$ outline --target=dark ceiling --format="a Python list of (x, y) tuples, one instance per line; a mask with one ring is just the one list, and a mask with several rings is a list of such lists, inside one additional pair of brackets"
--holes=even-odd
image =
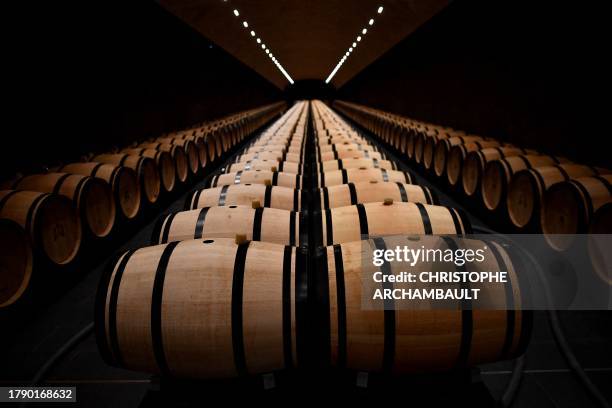
[[(449, 0), (279, 0), (275, 1), (247, 0), (160, 0), (163, 6), (204, 35), (282, 89), (288, 84), (287, 80), (256, 42), (257, 36), (262, 39), (292, 78), (296, 81), (311, 79), (325, 80), (343, 55), (353, 43), (363, 28), (368, 28), (368, 32), (332, 80), (332, 84), (338, 88), (449, 4)], [(385, 7), (381, 14), (376, 14), (379, 6)], [(375, 19), (373, 26), (367, 25), (371, 17)], [(254, 39), (250, 34), (251, 29), (257, 33)], [(243, 27), (243, 21), (248, 21), (249, 28)], [(233, 12), (235, 8), (240, 14), (237, 18)]]

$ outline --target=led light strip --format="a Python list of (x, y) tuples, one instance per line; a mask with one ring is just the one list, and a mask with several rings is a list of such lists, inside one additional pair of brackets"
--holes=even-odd
[[(251, 37), (256, 38), (256, 42), (276, 66), (281, 73), (283, 74), (290, 84), (294, 84), (294, 81), (268, 47), (262, 42), (261, 38), (257, 37), (255, 31), (251, 29), (250, 32)], [(247, 29), (250, 27), (247, 21), (243, 19), (242, 24), (243, 28)], [(233, 15), (236, 17), (240, 17), (240, 13), (238, 9), (233, 9)], [(224, 3), (227, 3), (227, 0), (224, 0)]]
[[(325, 81), (325, 83), (329, 83), (346, 60), (356, 48), (358, 44), (362, 39), (362, 35), (365, 36), (369, 30), (365, 27), (361, 30), (361, 34), (356, 37), (356, 39), (341, 58), (335, 67), (329, 75)], [(373, 26), (374, 22), (375, 22), (374, 18), (370, 18), (368, 22), (368, 26)], [(379, 6), (377, 10), (377, 14), (381, 14), (383, 11), (383, 6)]]

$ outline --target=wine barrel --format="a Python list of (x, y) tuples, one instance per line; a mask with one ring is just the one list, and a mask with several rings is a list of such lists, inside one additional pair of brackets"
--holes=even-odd
[(302, 361), (304, 310), (307, 290), (306, 283), (307, 257), (305, 251), (299, 248), (264, 242), (248, 241), (236, 244), (233, 239), (217, 238), (213, 239), (181, 241), (129, 251), (110, 264), (101, 281), (96, 299), (96, 336), (102, 357), (109, 364), (129, 369), (177, 377), (200, 379), (232, 377), (265, 373), (298, 366)]
[(471, 225), (464, 213), (459, 210), (449, 207), (430, 205), (418, 203), (385, 201), (381, 202), (367, 203), (329, 209), (321, 211), (318, 217), (313, 219), (316, 228), (321, 230), (322, 245), (329, 245), (360, 240), (368, 235), (377, 236), (405, 234), (464, 234), (471, 233)]
[(263, 145), (247, 147), (244, 151), (244, 153), (254, 153), (271, 151), (286, 152), (287, 152), (287, 145), (285, 144), (269, 144), (267, 145)]
[(600, 175), (603, 170), (599, 170), (590, 166), (571, 164), (561, 164), (554, 166), (549, 166), (539, 167), (523, 170), (514, 174), (508, 187), (506, 206), (508, 212), (508, 216), (513, 226), (517, 228), (522, 229), (532, 226), (540, 227), (540, 216), (543, 205), (543, 197), (547, 189), (554, 184), (563, 181), (567, 181), (571, 179), (596, 175)]
[(59, 265), (66, 265), (74, 260), (80, 248), (82, 233), (80, 220), (73, 204), (70, 200), (62, 195), (28, 191), (8, 190), (1, 190), (0, 195), (0, 218), (7, 218), (16, 222), (26, 231), (34, 248), (40, 252), (44, 257), (54, 264)]
[(307, 202), (307, 193), (296, 189), (259, 184), (242, 184), (238, 185), (228, 185), (220, 187), (197, 190), (190, 194), (186, 199), (185, 210), (207, 207), (231, 205), (242, 205), (251, 206), (254, 201), (259, 202), (261, 206), (288, 210), (299, 211)]
[(301, 189), (302, 187), (301, 175), (265, 170), (252, 170), (250, 171), (239, 171), (234, 173), (220, 174), (213, 176), (207, 183), (206, 187), (214, 187), (226, 185), (245, 184), (245, 183), (254, 184), (269, 184), (273, 186), (277, 186)]
[(364, 168), (382, 168), (388, 170), (399, 170), (395, 162), (387, 160), (379, 160), (375, 158), (371, 159), (359, 158), (350, 158), (348, 159), (343, 159), (326, 161), (318, 163), (318, 168), (321, 173), (345, 169)]
[(116, 213), (115, 204), (110, 186), (105, 181), (93, 177), (67, 173), (47, 173), (26, 176), (13, 183), (12, 190), (25, 190), (59, 194), (73, 201), (81, 217), (82, 223), (93, 237), (101, 238), (108, 236), (112, 230), (115, 223)]
[(61, 167), (58, 171), (67, 173), (78, 174), (99, 178), (106, 181), (111, 187), (115, 198), (115, 207), (119, 209), (122, 215), (127, 219), (132, 219), (136, 217), (140, 210), (141, 194), (137, 176), (134, 170), (128, 167), (120, 166), (109, 164), (93, 162), (85, 162), (81, 163), (72, 163)]
[(436, 149), (434, 161), (434, 172), (436, 176), (441, 177), (446, 173), (446, 178), (450, 185), (454, 187), (458, 184), (461, 179), (461, 172), (464, 161), (468, 153), (472, 151), (481, 150), (486, 148), (497, 147), (501, 145), (501, 143), (493, 140), (480, 140), (452, 146), (448, 152), (445, 148)]
[(33, 257), (32, 248), (26, 232), (19, 224), (9, 219), (0, 219), (0, 242), (2, 242), (0, 249), (0, 309), (11, 305), (19, 300), (29, 285), (32, 274), (33, 264)]
[(268, 152), (250, 153), (237, 155), (233, 162), (233, 163), (253, 161), (254, 160), (269, 160), (286, 161), (300, 164), (302, 163), (302, 159), (301, 155), (297, 154), (286, 153), (278, 151), (266, 151)]
[(175, 167), (176, 177), (181, 183), (185, 183), (189, 175), (189, 166), (187, 156), (184, 149), (180, 146), (157, 142), (146, 142), (140, 144), (139, 147), (149, 149), (151, 149), (168, 152), (171, 156), (174, 162)]
[(612, 286), (612, 272), (610, 267), (612, 260), (610, 254), (609, 239), (598, 237), (598, 235), (606, 234), (607, 235), (612, 234), (612, 201), (609, 201), (598, 208), (593, 214), (591, 223), (588, 231), (590, 237), (587, 238), (588, 250), (593, 267), (600, 278), (605, 282)]
[(507, 189), (513, 175), (520, 170), (544, 166), (560, 164), (568, 161), (553, 156), (537, 155), (516, 156), (508, 157), (490, 162), (486, 166), (482, 176), (481, 191), (483, 202), (485, 206), (488, 210), (495, 211), (505, 202), (507, 195)]
[(160, 177), (161, 185), (165, 191), (169, 192), (173, 191), (176, 185), (176, 169), (175, 164), (170, 154), (166, 151), (143, 148), (134, 148), (130, 149), (126, 149), (122, 150), (122, 153), (152, 158), (157, 165), (158, 171)]
[(91, 161), (118, 165), (128, 167), (134, 170), (138, 176), (143, 199), (148, 203), (152, 204), (157, 202), (160, 194), (161, 184), (159, 174), (155, 165), (152, 159), (146, 157), (124, 154), (103, 154), (94, 157)]
[(302, 171), (301, 165), (297, 163), (273, 160), (265, 160), (255, 160), (246, 162), (234, 163), (227, 166), (224, 171), (226, 173), (233, 173), (238, 171), (261, 170), (279, 171), (284, 173), (299, 174), (301, 175)]
[(401, 171), (371, 168), (372, 169), (362, 168), (355, 169), (346, 169), (321, 173), (316, 176), (317, 187), (327, 187), (342, 184), (346, 184), (350, 182), (368, 182), (372, 181), (385, 182), (398, 182), (412, 184), (412, 177), (410, 173)]
[(612, 201), (612, 175), (608, 174), (602, 176), (582, 177), (552, 185), (544, 194), (541, 221), (541, 226), (546, 241), (550, 247), (558, 251), (567, 250), (574, 242), (572, 235), (587, 233), (594, 213), (598, 208)]
[(462, 167), (462, 174), (461, 176), (463, 191), (468, 197), (472, 197), (479, 192), (482, 181), (482, 175), (487, 164), (492, 161), (507, 157), (523, 155), (530, 155), (537, 154), (537, 152), (514, 147), (498, 147), (494, 148), (487, 148), (468, 153)]
[[(323, 306), (321, 316), (328, 323), (319, 330), (322, 343), (328, 345), (325, 355), (329, 355), (331, 366), (359, 371), (397, 373), (415, 373), (453, 370), (516, 357), (524, 352), (529, 342), (532, 324), (532, 311), (521, 310), (522, 302), (520, 284), (509, 253), (496, 243), (445, 237), (422, 237), (417, 243), (406, 239), (406, 244), (419, 248), (426, 243), (426, 247), (454, 250), (458, 248), (481, 248), (486, 245), (485, 262), (468, 264), (468, 271), (509, 271), (510, 283), (496, 291), (497, 285), (486, 286), (480, 290), (498, 302), (500, 310), (471, 310), (459, 301), (455, 310), (442, 309), (414, 310), (403, 309), (373, 310), (362, 307), (364, 271), (362, 257), (364, 246), (382, 250), (398, 245), (388, 243), (389, 239), (377, 238), (365, 243), (361, 241), (339, 244), (322, 249), (317, 257), (322, 283), (320, 293)], [(434, 271), (445, 270), (446, 264), (423, 264), (417, 270)], [(386, 264), (391, 273), (397, 274), (396, 266)], [(385, 283), (385, 288), (394, 286), (390, 283)]]
[(341, 207), (363, 203), (379, 202), (383, 199), (391, 199), (395, 202), (417, 202), (427, 204), (437, 204), (438, 200), (434, 193), (426, 187), (398, 182), (376, 182), (347, 183), (335, 186), (324, 187), (319, 190), (319, 199), (318, 201), (319, 209), (327, 209)]
[(316, 151), (319, 155), (323, 153), (327, 153), (331, 151), (360, 150), (374, 151), (378, 151), (377, 147), (370, 145), (364, 142), (343, 142), (339, 144), (326, 144), (320, 145), (316, 147)]
[(188, 211), (174, 212), (159, 218), (152, 235), (151, 245), (156, 245), (176, 241), (205, 238), (220, 237), (234, 238), (237, 234), (245, 236), (248, 240), (269, 242), (286, 245), (306, 245), (305, 234), (307, 227), (305, 213), (272, 208), (230, 205), (221, 207), (209, 207)]
[(317, 162), (323, 162), (333, 160), (355, 158), (362, 158), (383, 160), (387, 158), (381, 152), (365, 150), (352, 150), (325, 152), (317, 156)]

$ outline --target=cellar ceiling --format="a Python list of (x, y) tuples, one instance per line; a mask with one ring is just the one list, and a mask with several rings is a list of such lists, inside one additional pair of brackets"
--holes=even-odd
[[(331, 80), (332, 84), (338, 88), (449, 4), (449, 0), (236, 0), (160, 0), (161, 5), (281, 89), (288, 85), (288, 80), (261, 46), (266, 46), (291, 78), (296, 81), (310, 79), (326, 80), (354, 41), (357, 45)], [(362, 36), (361, 42), (355, 41), (358, 35)], [(365, 27), (368, 32), (364, 35), (360, 34)], [(371, 17), (375, 21), (369, 26)], [(382, 5), (383, 11), (377, 13)], [(254, 38), (250, 31), (256, 32)]]

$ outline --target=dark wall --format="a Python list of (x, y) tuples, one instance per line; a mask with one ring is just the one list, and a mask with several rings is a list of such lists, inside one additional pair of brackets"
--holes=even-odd
[(610, 113), (606, 111), (610, 70), (606, 62), (609, 36), (608, 23), (603, 20), (607, 14), (597, 3), (588, 1), (579, 3), (543, 1), (489, 0), (456, 1), (340, 89), (338, 97), (423, 120), (513, 141), (517, 144), (545, 149), (582, 161), (612, 166), (610, 155), (604, 145), (609, 139), (606, 123)]
[(154, 2), (86, 2), (37, 4), (33, 3), (12, 5), (13, 9), (3, 10), (4, 19), (13, 23), (5, 39), (9, 42), (3, 65), (10, 71), (4, 75), (5, 121), (5, 147), (1, 151), (2, 174), (7, 174), (17, 169), (28, 171), (41, 165), (77, 158), (82, 154), (92, 151), (104, 151), (115, 145), (124, 145), (130, 141), (157, 135), (165, 131), (283, 99), (282, 93), (269, 82), (213, 44)]

